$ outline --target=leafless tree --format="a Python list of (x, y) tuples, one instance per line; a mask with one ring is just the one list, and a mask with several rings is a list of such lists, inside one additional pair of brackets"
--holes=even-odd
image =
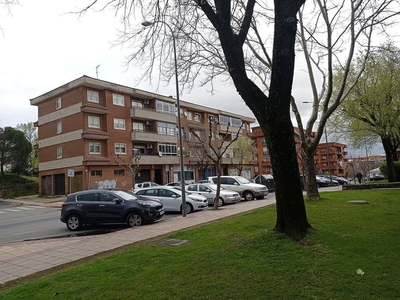
[(133, 148), (133, 152), (131, 157), (129, 161), (124, 160), (119, 154), (116, 154), (112, 153), (112, 156), (114, 160), (114, 162), (124, 170), (130, 173), (131, 176), (132, 190), (135, 188), (135, 179), (140, 170), (140, 162), (141, 156), (139, 151), (135, 151)]
[(229, 123), (224, 131), (225, 132), (216, 131), (215, 123), (209, 122), (208, 136), (205, 139), (198, 135), (198, 134), (194, 128), (189, 129), (192, 135), (199, 141), (202, 148), (204, 152), (208, 159), (214, 163), (216, 171), (217, 181), (217, 187), (216, 196), (213, 207), (214, 211), (218, 209), (218, 200), (216, 200), (220, 198), (220, 188), (221, 182), (220, 178), (222, 174), (222, 160), (225, 154), (230, 147), (238, 138), (239, 134), (242, 130), (243, 124), (239, 127), (235, 136), (229, 140), (227, 139), (231, 136), (230, 127)]
[[(306, 189), (308, 199), (320, 199), (315, 178), (316, 173), (314, 161), (315, 151), (324, 132), (324, 128), (328, 119), (332, 114), (343, 102), (357, 83), (365, 68), (365, 63), (368, 59), (372, 46), (374, 48), (373, 39), (377, 34), (384, 35), (387, 29), (395, 23), (395, 17), (399, 15), (400, 10), (398, 1), (392, 0), (316, 0), (312, 2), (307, 2), (311, 7), (306, 6), (299, 12), (299, 22), (298, 41), (299, 49), (304, 56), (309, 81), (311, 90), (310, 97), (306, 102), (312, 103), (312, 113), (305, 126), (304, 125), (294, 97), (291, 103), (297, 122), (301, 139), (301, 145), (304, 153), (307, 182)], [(357, 51), (363, 67), (359, 68), (357, 73), (349, 76)], [(340, 71), (343, 75), (339, 82), (334, 82), (334, 76), (335, 70)]]
[[(160, 78), (168, 82), (175, 77), (174, 63), (171, 57), (174, 49), (172, 41), (175, 40), (178, 51), (178, 69), (181, 89), (192, 89), (198, 77), (203, 85), (208, 84), (213, 92), (215, 78), (223, 76), (234, 85), (238, 93), (257, 118), (265, 136), (271, 159), (276, 189), (276, 204), (277, 217), (275, 231), (284, 233), (296, 240), (303, 238), (311, 226), (308, 222), (301, 187), (294, 140), (294, 131), (290, 116), (290, 103), (293, 80), (295, 56), (295, 41), (297, 29), (297, 13), (306, 0), (274, 0), (273, 9), (271, 1), (263, 0), (227, 1), (223, 0), (169, 1), (135, 1), (113, 0), (107, 1), (93, 0), (90, 5), (80, 11), (83, 14), (95, 8), (104, 9), (112, 7), (124, 25), (119, 42), (132, 47), (132, 54), (128, 59), (128, 63), (132, 62), (142, 67), (144, 74), (139, 79), (146, 78), (150, 80), (153, 71), (158, 69)], [(149, 29), (142, 28), (141, 23), (145, 20), (153, 22), (153, 26)], [(168, 25), (173, 29), (173, 33), (169, 30)]]

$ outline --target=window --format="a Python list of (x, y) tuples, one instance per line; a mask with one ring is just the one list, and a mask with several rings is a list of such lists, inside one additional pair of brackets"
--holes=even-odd
[(133, 122), (133, 131), (142, 131), (143, 133), (144, 129), (144, 124), (142, 123)]
[(87, 92), (87, 99), (90, 103), (91, 102), (99, 103), (99, 93), (97, 91), (93, 91), (89, 90)]
[(199, 122), (201, 121), (201, 115), (197, 113), (195, 113), (194, 116), (194, 121)]
[(114, 176), (124, 176), (124, 170), (114, 170)]
[(62, 97), (56, 99), (56, 109), (60, 109), (61, 107), (61, 98)]
[(176, 109), (175, 104), (159, 100), (156, 100), (156, 110), (157, 112), (161, 112), (170, 114), (174, 114), (176, 113)]
[(169, 135), (175, 135), (176, 133), (177, 127), (176, 129), (176, 124), (173, 123), (159, 122), (157, 123), (158, 133), (158, 134)]
[(88, 116), (88, 127), (93, 128), (100, 128), (100, 118), (96, 116)]
[(89, 154), (101, 154), (101, 144), (97, 142), (89, 142)]
[(93, 202), (97, 200), (97, 194), (93, 193), (87, 193), (85, 194), (77, 195), (76, 200), (79, 202), (85, 201), (85, 202), (89, 201)]
[(192, 120), (193, 118), (192, 112), (187, 111), (187, 118), (188, 120)]
[(163, 155), (171, 155), (169, 156), (177, 155), (177, 148), (176, 144), (164, 143), (160, 143), (159, 146), (159, 152), (162, 152)]
[(124, 143), (115, 143), (115, 154), (126, 154), (126, 144)]
[(143, 108), (143, 102), (139, 100), (132, 100), (132, 107), (135, 108)]
[(57, 133), (61, 133), (62, 131), (62, 122), (58, 122), (57, 125), (57, 130), (56, 128), (57, 132)]
[(242, 120), (237, 118), (234, 118), (222, 115), (219, 115), (219, 120), (220, 124), (224, 125), (228, 125), (229, 124), (234, 127), (240, 127), (242, 124)]
[(91, 173), (91, 177), (101, 177), (102, 175), (102, 171), (100, 170), (92, 170)]
[(125, 129), (125, 119), (122, 119), (114, 118), (114, 129), (126, 130)]
[(62, 158), (62, 147), (58, 147), (57, 150), (57, 158)]
[(113, 94), (113, 104), (115, 105), (124, 106), (124, 96), (122, 95), (117, 94)]

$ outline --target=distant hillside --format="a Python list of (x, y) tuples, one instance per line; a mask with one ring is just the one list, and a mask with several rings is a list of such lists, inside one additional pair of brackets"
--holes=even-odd
[(6, 174), (4, 177), (0, 176), (0, 198), (12, 198), (29, 195), (37, 195), (39, 190), (38, 177), (31, 177), (19, 176), (12, 174)]

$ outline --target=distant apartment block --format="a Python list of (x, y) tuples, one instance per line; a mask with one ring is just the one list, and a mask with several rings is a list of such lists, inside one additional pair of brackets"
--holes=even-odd
[[(320, 143), (316, 149), (315, 158), (315, 169), (317, 174), (329, 174), (347, 177), (348, 173), (348, 166), (346, 157), (347, 153), (345, 144), (334, 142), (330, 142), (326, 143)], [(261, 127), (257, 126), (252, 128), (251, 138), (254, 140), (255, 147), (257, 148), (257, 154), (254, 160), (254, 169), (255, 175), (260, 174), (273, 174), (271, 162), (269, 153)], [(300, 141), (299, 137), (295, 135), (296, 150), (300, 174), (304, 174), (304, 166), (301, 153)]]
[[(37, 146), (39, 157), (39, 192), (43, 195), (63, 195), (75, 191), (96, 188), (113, 188), (132, 189), (132, 175), (117, 162), (123, 161), (126, 165), (130, 165), (134, 155), (140, 156), (139, 167), (135, 182), (151, 181), (161, 184), (177, 181), (181, 179), (179, 159), (180, 151), (183, 151), (185, 180), (192, 181), (215, 174), (215, 168), (203, 151), (212, 151), (203, 147), (211, 133), (211, 141), (213, 145), (220, 141), (226, 144), (237, 136), (247, 136), (250, 132), (250, 124), (256, 121), (252, 118), (180, 100), (182, 129), (177, 127), (176, 99), (153, 93), (85, 76), (83, 76), (66, 84), (30, 100), (30, 104), (38, 107), (38, 119), (35, 124), (38, 128), (38, 141)], [(232, 162), (233, 149), (228, 149), (222, 161), (223, 172), (227, 175), (237, 172)], [(244, 167), (243, 174), (250, 178), (254, 173), (253, 164), (249, 160)], [(183, 149), (179, 149), (178, 130), (182, 131)], [(200, 141), (196, 136), (202, 137)]]

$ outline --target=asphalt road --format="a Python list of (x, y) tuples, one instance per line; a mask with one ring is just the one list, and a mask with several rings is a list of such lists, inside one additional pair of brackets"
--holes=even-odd
[[(115, 225), (106, 224), (108, 225), (88, 226), (77, 232), (72, 232), (67, 229), (64, 223), (60, 222), (60, 208), (52, 207), (47, 207), (32, 205), (19, 205), (0, 201), (0, 243), (6, 243), (47, 238), (58, 237), (67, 237), (83, 235), (105, 234), (113, 231), (126, 229), (126, 226), (122, 224)], [(163, 219), (167, 219), (179, 216), (181, 214), (175, 214), (167, 213)], [(150, 224), (142, 226), (152, 226)]]

